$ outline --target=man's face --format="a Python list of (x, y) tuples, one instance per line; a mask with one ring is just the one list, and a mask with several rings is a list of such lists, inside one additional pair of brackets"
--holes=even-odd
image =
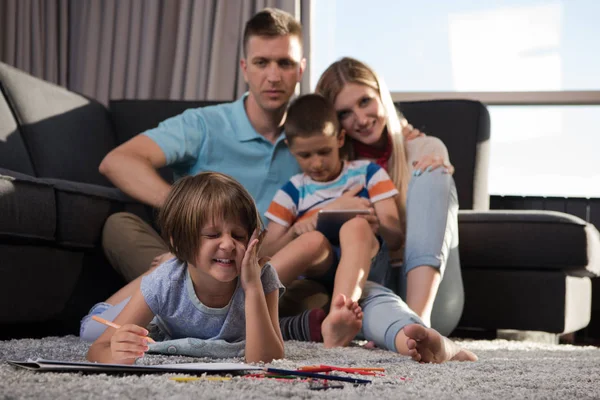
[(253, 36), (248, 39), (246, 50), (246, 58), (241, 60), (241, 65), (245, 80), (248, 84), (250, 95), (264, 111), (274, 111), (286, 107), (295, 90), (297, 84), (300, 80), (304, 71), (306, 62), (302, 55), (302, 49), (299, 39), (295, 36), (286, 35), (273, 37), (259, 36)]

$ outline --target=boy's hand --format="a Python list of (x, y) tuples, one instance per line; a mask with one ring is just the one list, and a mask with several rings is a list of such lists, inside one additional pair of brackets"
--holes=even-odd
[(145, 352), (149, 350), (147, 337), (148, 333), (146, 329), (134, 324), (127, 324), (120, 327), (113, 335), (110, 343), (112, 359), (117, 362), (129, 361), (134, 360), (143, 356)]
[(363, 185), (356, 185), (342, 194), (342, 195), (332, 202), (326, 205), (323, 209), (336, 210), (367, 209), (371, 207), (369, 199), (357, 197), (358, 193), (363, 189)]
[(262, 268), (258, 259), (258, 253), (259, 243), (262, 239), (266, 231), (264, 231), (259, 235), (257, 230), (255, 230), (250, 238), (249, 243), (246, 249), (241, 249), (238, 251), (245, 251), (241, 266), (238, 266), (238, 272), (242, 284), (242, 288), (245, 290), (254, 285), (261, 285), (260, 277)]
[(292, 227), (293, 232), (295, 236), (296, 237), (297, 237), (305, 233), (313, 231), (316, 229), (316, 223), (317, 219), (316, 218), (317, 214), (314, 215), (314, 216), (304, 220), (295, 223)]
[(374, 234), (378, 233), (380, 227), (380, 223), (379, 218), (378, 218), (374, 208), (370, 206), (369, 211), (371, 212), (367, 215), (357, 215), (357, 217), (366, 219), (370, 226)]

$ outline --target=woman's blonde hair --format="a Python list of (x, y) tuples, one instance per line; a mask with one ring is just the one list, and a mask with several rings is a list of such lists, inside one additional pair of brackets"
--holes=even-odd
[(203, 172), (193, 176), (187, 176), (178, 180), (172, 187), (158, 215), (158, 221), (163, 238), (168, 245), (169, 249), (179, 260), (194, 264), (200, 243), (201, 230), (207, 223), (225, 221), (239, 224), (245, 229), (249, 238), (256, 229), (262, 230), (262, 222), (254, 201), (252, 197), (243, 186), (234, 179), (227, 175), (215, 172)]
[[(354, 83), (367, 86), (377, 91), (385, 111), (386, 123), (383, 134), (389, 133), (392, 144), (392, 153), (388, 165), (388, 173), (401, 194), (397, 200), (401, 221), (404, 226), (406, 203), (406, 197), (409, 179), (409, 170), (405, 151), (399, 112), (394, 105), (391, 95), (382, 78), (378, 76), (374, 70), (361, 61), (348, 57), (344, 57), (330, 65), (322, 74), (317, 84), (315, 92), (320, 94), (333, 104), (345, 85), (349, 83)], [(350, 159), (354, 158), (352, 146), (347, 146), (345, 150)], [(351, 138), (347, 137), (347, 144), (351, 142)]]

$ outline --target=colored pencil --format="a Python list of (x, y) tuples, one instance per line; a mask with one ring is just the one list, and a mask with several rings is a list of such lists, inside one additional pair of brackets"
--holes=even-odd
[[(94, 315), (93, 317), (92, 315), (92, 319), (107, 326), (117, 329), (121, 328), (121, 326), (98, 316)], [(147, 339), (149, 343), (155, 343), (155, 341), (151, 338), (146, 336), (146, 340)]]
[(302, 371), (281, 369), (267, 367), (263, 369), (267, 372), (284, 375), (293, 375), (312, 378), (327, 380), (331, 380), (348, 382), (358, 384), (362, 384), (371, 383), (370, 380), (339, 376), (322, 374)]

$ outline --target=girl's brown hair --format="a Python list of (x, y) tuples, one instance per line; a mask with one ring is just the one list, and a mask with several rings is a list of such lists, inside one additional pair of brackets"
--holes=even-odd
[[(400, 193), (397, 201), (401, 222), (405, 227), (406, 198), (410, 176), (405, 151), (399, 112), (394, 105), (391, 95), (382, 78), (377, 75), (374, 70), (361, 61), (349, 57), (345, 57), (330, 65), (321, 76), (314, 91), (320, 94), (333, 104), (345, 85), (349, 83), (354, 83), (368, 86), (378, 92), (386, 114), (386, 125), (383, 134), (389, 134), (392, 142), (392, 153), (388, 165), (388, 173)], [(354, 157), (351, 144), (352, 139), (347, 136), (345, 152), (352, 160)]]
[(219, 221), (235, 222), (245, 228), (249, 238), (256, 229), (262, 230), (262, 222), (253, 198), (239, 182), (227, 175), (215, 172), (203, 172), (193, 176), (187, 176), (178, 180), (172, 187), (166, 200), (158, 215), (158, 221), (163, 238), (168, 245), (169, 249), (178, 259), (193, 264), (199, 247), (201, 229), (208, 223)]

